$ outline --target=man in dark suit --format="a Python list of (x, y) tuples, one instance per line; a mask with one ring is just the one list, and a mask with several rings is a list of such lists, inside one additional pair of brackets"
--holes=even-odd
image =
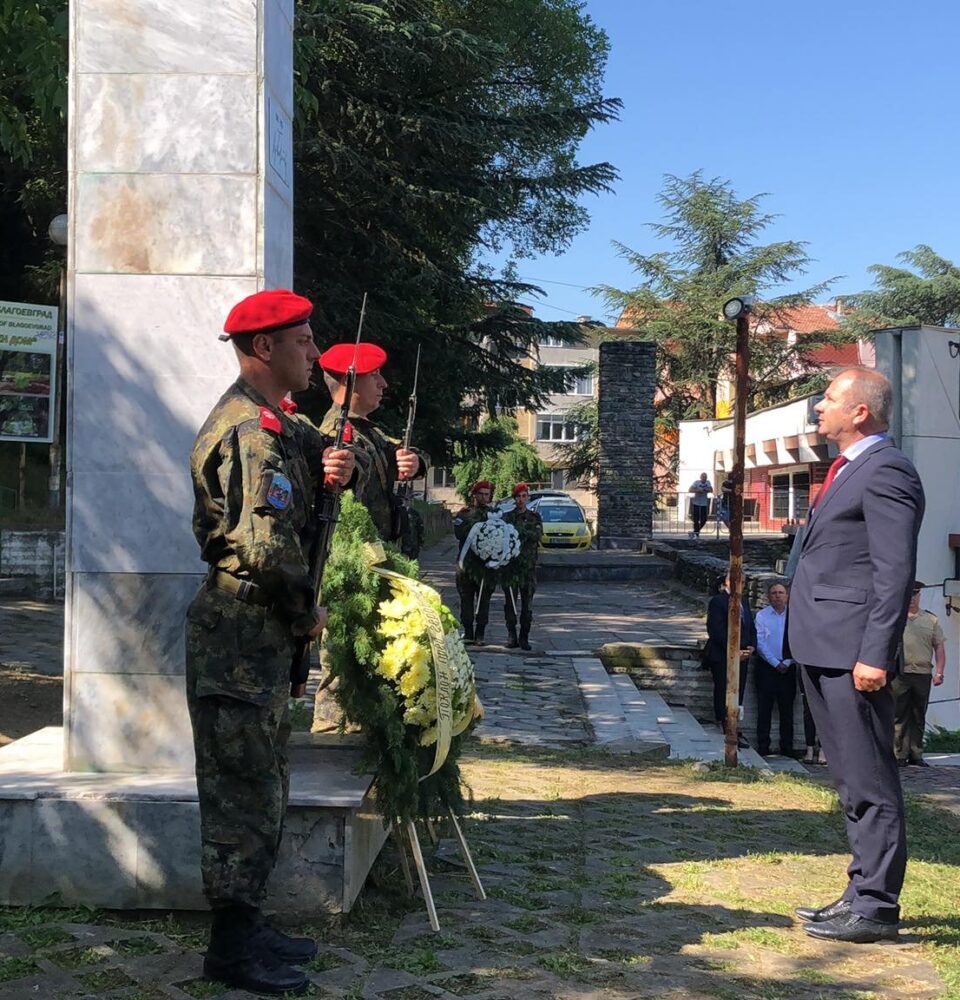
[(924, 508), (923, 489), (914, 467), (887, 436), (892, 397), (891, 385), (880, 372), (851, 368), (836, 376), (817, 407), (820, 431), (840, 449), (810, 513), (789, 601), (787, 628), (790, 654), (803, 665), (805, 692), (846, 817), (847, 831), (852, 853), (847, 886), (838, 900), (822, 908), (802, 907), (796, 912), (809, 922), (804, 929), (813, 937), (859, 943), (898, 939), (899, 899), (907, 859), (902, 793), (894, 753), (894, 704), (888, 680), (896, 673), (899, 647), (915, 575), (917, 538)]
[[(726, 711), (728, 618), (730, 580), (728, 574), (723, 581), (721, 589), (708, 603), (707, 618), (707, 628), (708, 638), (703, 651), (703, 663), (711, 672), (713, 679), (713, 697), (714, 717), (720, 727), (725, 729)], [(747, 678), (749, 660), (757, 646), (757, 635), (754, 620), (744, 595), (741, 605), (740, 670), (738, 704), (742, 707)], [(749, 745), (742, 736), (738, 736), (738, 746), (745, 748)]]

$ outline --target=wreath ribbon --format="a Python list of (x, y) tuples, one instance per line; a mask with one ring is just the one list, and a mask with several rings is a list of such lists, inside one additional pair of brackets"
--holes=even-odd
[(416, 580), (378, 565), (386, 560), (386, 553), (380, 543), (365, 543), (364, 548), (368, 566), (374, 573), (395, 583), (403, 593), (410, 596), (423, 616), (433, 659), (436, 691), (437, 715), (437, 735), (433, 764), (427, 775), (421, 776), (420, 781), (437, 772), (446, 760), (453, 737), (463, 732), (475, 716), (481, 714), (478, 699), (474, 695), (474, 710), (466, 712), (464, 718), (454, 729), (452, 700), (454, 683), (453, 671), (448, 654), (442, 621), (438, 611), (425, 597), (424, 590), (430, 589)]

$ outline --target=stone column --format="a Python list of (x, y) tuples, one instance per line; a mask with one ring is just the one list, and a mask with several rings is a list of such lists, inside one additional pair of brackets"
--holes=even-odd
[(183, 688), (183, 618), (204, 570), (191, 530), (192, 494), (187, 461), (196, 429), (237, 372), (232, 348), (216, 339), (230, 305), (262, 287), (289, 286), (292, 280), (292, 0), (70, 0), (69, 261), (68, 536), (65, 656), (65, 768), (69, 770), (171, 770), (192, 768), (192, 746)]
[(602, 549), (626, 548), (635, 549), (651, 536), (653, 503), (654, 422), (654, 397), (656, 382), (656, 345), (647, 342), (617, 340), (601, 342), (598, 383), (599, 441), (600, 458), (597, 494), (598, 498), (597, 527), (598, 547)]

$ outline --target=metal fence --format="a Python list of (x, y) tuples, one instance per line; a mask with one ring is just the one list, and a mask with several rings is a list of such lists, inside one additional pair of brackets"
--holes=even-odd
[[(806, 513), (806, 504), (801, 497), (788, 497), (789, 502), (785, 507), (781, 497), (768, 490), (757, 491), (745, 490), (743, 499), (744, 509), (743, 529), (745, 534), (776, 534), (781, 532), (784, 526), (793, 523), (802, 523)], [(655, 498), (653, 517), (653, 534), (690, 535), (694, 527), (691, 493), (658, 493)], [(723, 501), (716, 497), (711, 497), (704, 526), (701, 530), (701, 536), (726, 537), (728, 516)], [(790, 513), (795, 511), (804, 517), (790, 517)]]

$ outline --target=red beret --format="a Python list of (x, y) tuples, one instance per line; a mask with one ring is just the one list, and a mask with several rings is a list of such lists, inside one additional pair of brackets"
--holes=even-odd
[(313, 305), (309, 300), (286, 289), (273, 289), (258, 292), (245, 298), (232, 308), (224, 324), (224, 333), (230, 335), (273, 332), (301, 324), (309, 318), (313, 310)]
[(363, 375), (378, 371), (387, 361), (386, 351), (374, 344), (362, 342), (358, 344), (350, 343), (341, 343), (332, 346), (321, 355), (319, 362), (321, 369), (333, 375), (345, 375), (356, 353), (356, 375)]
[(513, 488), (512, 492), (512, 496), (515, 498), (518, 494), (525, 492), (529, 492), (529, 488), (527, 484), (523, 482), (518, 482)]
[(492, 494), (492, 482), (485, 480), (475, 482), (470, 493), (475, 494), (482, 490), (489, 490)]

